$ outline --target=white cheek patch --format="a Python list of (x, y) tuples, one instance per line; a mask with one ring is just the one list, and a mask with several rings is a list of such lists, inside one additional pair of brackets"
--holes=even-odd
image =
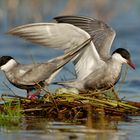
[(120, 55), (121, 54), (116, 53), (114, 55), (113, 53), (113, 58), (120, 62), (121, 63), (127, 63), (127, 60)]
[(5, 65), (1, 66), (1, 70), (5, 71), (6, 72), (10, 70), (12, 68), (17, 64), (15, 60), (13, 59), (12, 59), (8, 61)]

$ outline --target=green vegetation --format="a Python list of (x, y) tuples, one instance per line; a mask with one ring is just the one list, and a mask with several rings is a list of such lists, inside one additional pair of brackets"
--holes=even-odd
[[(88, 91), (87, 93), (81, 93), (77, 94), (72, 92), (74, 90), (69, 90), (64, 88), (60, 88), (55, 91), (55, 93), (49, 93), (47, 92), (44, 96), (39, 99), (30, 100), (24, 97), (15, 96), (7, 98), (5, 98), (5, 103), (0, 105), (0, 109), (1, 113), (0, 118), (0, 123), (2, 124), (9, 123), (18, 123), (22, 115), (42, 116), (49, 119), (58, 120), (70, 120), (75, 121), (81, 119), (86, 119), (90, 113), (92, 116), (97, 118), (101, 116), (113, 116), (118, 116), (123, 117), (127, 114), (128, 115), (139, 115), (140, 107), (140, 103), (138, 103), (127, 101), (121, 101), (116, 95), (114, 88), (109, 90), (103, 91), (99, 91), (99, 90), (95, 92)], [(113, 96), (108, 96), (108, 93), (111, 95)]]
[(1, 126), (14, 125), (18, 125), (20, 121), (22, 115), (21, 112), (20, 102), (19, 100), (15, 100), (11, 99), (11, 102), (8, 98), (9, 101), (4, 101), (4, 104), (0, 106), (1, 110), (0, 111), (0, 124)]

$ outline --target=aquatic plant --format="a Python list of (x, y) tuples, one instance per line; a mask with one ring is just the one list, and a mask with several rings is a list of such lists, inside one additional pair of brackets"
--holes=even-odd
[(8, 126), (6, 125), (18, 125), (20, 121), (20, 119), (22, 115), (21, 113), (20, 100), (7, 99), (7, 101), (4, 101), (4, 104), (0, 106), (1, 107), (0, 112), (0, 125), (4, 126), (4, 125)]
[(119, 116), (123, 117), (126, 115), (139, 115), (140, 107), (140, 103), (134, 104), (136, 102), (125, 101), (116, 99), (114, 95), (114, 98), (111, 97), (106, 95), (107, 91), (113, 94), (114, 90), (110, 90), (102, 91), (97, 90), (96, 92), (88, 91), (86, 93), (82, 93), (76, 94), (72, 92), (74, 90), (70, 90), (63, 88), (59, 88), (61, 89), (57, 89), (54, 93), (48, 93), (48, 92), (42, 97), (40, 99), (30, 100), (24, 97), (20, 97), (14, 95), (12, 99), (10, 96), (10, 102), (8, 98), (4, 99), (8, 101), (3, 104), (4, 105), (0, 105), (1, 116), (0, 117), (1, 122), (12, 121), (18, 121), (22, 114), (23, 114), (35, 116), (41, 116), (45, 117), (49, 119), (62, 120), (70, 120), (75, 121), (81, 119), (86, 119), (90, 113), (92, 117), (98, 117), (102, 114), (105, 114), (102, 116)]

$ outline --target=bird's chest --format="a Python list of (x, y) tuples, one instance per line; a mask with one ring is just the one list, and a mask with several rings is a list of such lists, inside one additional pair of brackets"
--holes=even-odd
[(16, 80), (14, 74), (12, 72), (9, 72), (5, 73), (5, 74), (9, 82), (14, 83), (15, 83)]
[(101, 70), (101, 68), (96, 71), (96, 73), (94, 73), (88, 77), (87, 81), (86, 79), (85, 88), (88, 89), (92, 90), (97, 89), (108, 89), (112, 87), (117, 82), (119, 78), (121, 68), (120, 67), (116, 67), (111, 65), (111, 67), (108, 65), (104, 65), (104, 66)]
[(6, 76), (8, 80), (12, 83), (17, 83), (18, 80), (22, 78), (21, 77), (26, 73), (24, 70), (20, 69), (14, 69), (13, 67), (13, 69), (5, 73)]
[(112, 67), (107, 68), (104, 76), (104, 80), (105, 80), (107, 84), (108, 82), (108, 85), (112, 85), (113, 86), (119, 79), (121, 70), (121, 66), (117, 65), (119, 66), (113, 65), (110, 66)]
[(107, 65), (101, 73), (100, 71), (100, 76), (97, 81), (96, 84), (96, 88), (99, 89), (108, 89), (114, 86), (117, 82), (119, 80), (121, 68), (120, 66), (111, 65), (111, 67), (109, 64), (108, 67)]

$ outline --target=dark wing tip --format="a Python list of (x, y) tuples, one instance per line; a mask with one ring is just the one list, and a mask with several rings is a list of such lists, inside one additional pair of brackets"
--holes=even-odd
[(63, 21), (70, 20), (81, 20), (85, 21), (90, 20), (96, 20), (93, 18), (83, 16), (79, 16), (69, 15), (65, 15), (63, 16), (59, 16), (52, 18), (58, 22), (62, 21), (60, 22), (62, 23)]
[(101, 56), (104, 58), (110, 56), (109, 53), (110, 53), (110, 49), (116, 33), (115, 32), (109, 25), (104, 22), (104, 21), (88, 17), (82, 16), (78, 16), (69, 15), (65, 16), (60, 16), (53, 18), (59, 23), (66, 23), (73, 24), (73, 25), (78, 27), (84, 30), (89, 33), (92, 38), (96, 48)]

